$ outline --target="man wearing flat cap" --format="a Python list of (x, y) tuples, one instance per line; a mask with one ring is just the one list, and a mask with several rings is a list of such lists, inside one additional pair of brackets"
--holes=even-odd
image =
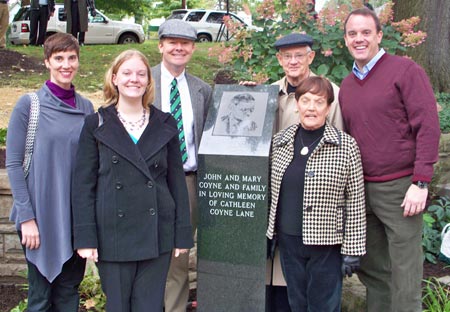
[[(309, 35), (297, 33), (293, 33), (280, 38), (275, 42), (274, 46), (278, 51), (276, 55), (280, 65), (283, 69), (285, 73), (285, 77), (272, 84), (280, 86), (279, 96), (278, 115), (276, 122), (276, 132), (286, 128), (293, 124), (298, 123), (300, 119), (298, 110), (296, 105), (295, 94), (296, 87), (305, 79), (310, 76), (316, 76), (309, 68), (315, 57), (315, 51), (312, 50), (313, 40)], [(334, 126), (342, 130), (344, 126), (343, 125), (342, 117), (338, 101), (339, 88), (332, 82), (334, 92), (335, 100), (331, 105), (329, 114), (327, 120)]]
[[(299, 123), (300, 117), (295, 96), (296, 87), (305, 79), (311, 76), (317, 76), (308, 68), (315, 58), (315, 53), (312, 49), (313, 43), (313, 39), (309, 35), (297, 33), (293, 33), (280, 38), (275, 42), (274, 46), (278, 51), (276, 55), (280, 65), (284, 69), (285, 76), (272, 84), (279, 86), (278, 107), (278, 111), (275, 126), (275, 132), (285, 129), (291, 125)], [(275, 249), (273, 263), (269, 260), (267, 266), (267, 283), (271, 285), (272, 293), (271, 306), (274, 311), (290, 311), (287, 301), (286, 284), (282, 271), (278, 249)], [(331, 82), (333, 88), (335, 100), (331, 104), (329, 113), (326, 120), (332, 125), (339, 129), (344, 130), (343, 122), (340, 107), (338, 101), (339, 88), (335, 84)]]
[[(152, 68), (152, 73), (155, 83), (155, 95), (154, 106), (170, 113), (176, 118), (179, 129), (180, 147), (189, 195), (192, 228), (195, 233), (197, 222), (197, 178), (198, 150), (209, 105), (212, 95), (212, 90), (210, 86), (200, 79), (187, 73), (186, 67), (195, 49), (195, 41), (197, 37), (197, 32), (189, 23), (175, 19), (165, 21), (159, 28), (159, 50), (162, 55), (162, 63)], [(189, 294), (189, 281), (188, 277), (189, 254), (173, 254), (167, 280), (166, 289), (165, 312), (185, 312)]]

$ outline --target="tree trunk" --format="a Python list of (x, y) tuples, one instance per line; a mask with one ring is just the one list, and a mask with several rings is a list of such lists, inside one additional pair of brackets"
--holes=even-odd
[(419, 16), (422, 21), (419, 28), (428, 33), (425, 43), (416, 48), (408, 50), (407, 54), (409, 55), (424, 68), (428, 75), (435, 91), (450, 93), (450, 0), (396, 0), (394, 8), (394, 19), (397, 21), (414, 16)]

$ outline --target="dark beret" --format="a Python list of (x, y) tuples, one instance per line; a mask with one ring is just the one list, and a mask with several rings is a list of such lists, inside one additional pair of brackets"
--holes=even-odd
[(186, 39), (194, 41), (197, 40), (197, 32), (195, 28), (187, 22), (177, 19), (170, 19), (161, 24), (159, 28), (158, 35), (159, 39), (166, 38), (166, 37), (173, 38), (179, 38)]
[(282, 48), (290, 47), (295, 46), (308, 46), (312, 47), (313, 43), (313, 39), (309, 35), (297, 33), (293, 33), (288, 35), (287, 35), (279, 39), (275, 42), (274, 47), (278, 50)]

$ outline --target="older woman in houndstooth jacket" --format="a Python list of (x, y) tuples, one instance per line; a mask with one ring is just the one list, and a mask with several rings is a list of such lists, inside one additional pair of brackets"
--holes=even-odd
[(281, 258), (282, 270), (287, 283), (289, 304), (293, 312), (300, 311), (340, 312), (342, 280), (344, 274), (350, 274), (358, 268), (359, 257), (365, 253), (365, 206), (362, 168), (359, 150), (355, 141), (352, 137), (326, 123), (326, 117), (334, 98), (332, 86), (328, 80), (319, 76), (306, 78), (297, 88), (295, 94), (300, 115), (300, 123), (279, 132), (273, 137), (271, 157), (271, 203), (267, 235), (268, 239), (274, 239), (276, 232)]

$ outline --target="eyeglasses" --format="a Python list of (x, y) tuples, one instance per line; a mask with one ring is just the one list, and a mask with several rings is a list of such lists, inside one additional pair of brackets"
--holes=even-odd
[(300, 61), (312, 51), (309, 51), (303, 54), (298, 53), (291, 55), (293, 54), (287, 53), (281, 53), (281, 55), (284, 61), (290, 61), (293, 57), (296, 61)]

